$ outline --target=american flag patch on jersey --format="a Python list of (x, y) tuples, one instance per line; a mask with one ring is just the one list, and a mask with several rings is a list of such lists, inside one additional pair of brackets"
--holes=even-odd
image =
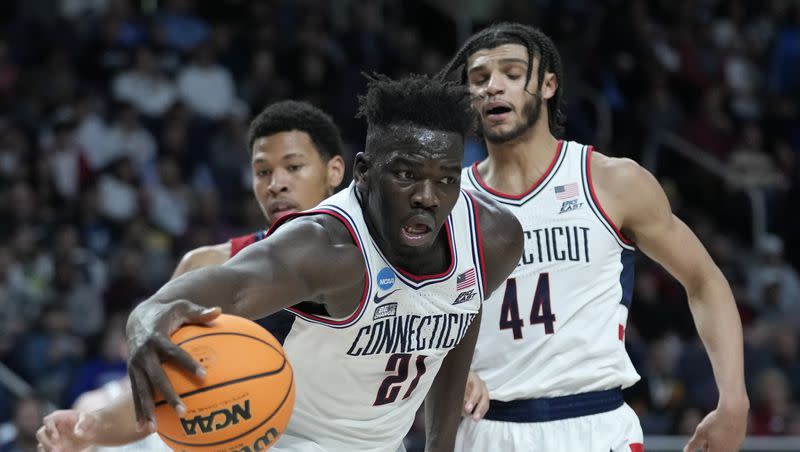
[(556, 186), (554, 189), (555, 193), (557, 199), (561, 200), (573, 198), (578, 196), (578, 183), (571, 183), (569, 184)]
[(474, 268), (458, 275), (456, 281), (456, 290), (461, 291), (470, 287), (474, 286), (476, 283), (476, 272)]

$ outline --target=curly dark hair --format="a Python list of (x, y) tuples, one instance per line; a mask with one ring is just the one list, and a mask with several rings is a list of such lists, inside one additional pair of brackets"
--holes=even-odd
[(368, 89), (367, 94), (359, 97), (360, 108), (357, 116), (366, 118), (368, 125), (368, 135), (375, 127), (380, 128), (390, 125), (413, 125), (441, 131), (455, 132), (465, 136), (475, 129), (474, 114), (470, 108), (469, 92), (463, 85), (426, 76), (414, 74), (395, 80), (380, 74), (367, 75)]
[(321, 157), (326, 160), (342, 154), (343, 145), (339, 129), (328, 114), (307, 102), (286, 100), (270, 104), (253, 119), (248, 130), (248, 148), (252, 151), (253, 144), (259, 138), (282, 132), (295, 130), (305, 132), (309, 135)]
[[(490, 49), (506, 44), (520, 44), (527, 49), (528, 61), (532, 62), (536, 56), (540, 61), (537, 72), (539, 86), (543, 83), (545, 71), (554, 73), (559, 83), (554, 96), (547, 101), (548, 111), (548, 121), (551, 132), (556, 136), (563, 134), (565, 120), (563, 100), (563, 73), (560, 55), (551, 39), (539, 29), (530, 26), (517, 23), (504, 22), (492, 25), (472, 35), (463, 45), (437, 76), (441, 80), (447, 79), (455, 70), (460, 69), (460, 83), (467, 83), (467, 72), (466, 63), (470, 55), (481, 49)], [(526, 87), (532, 76), (532, 64), (529, 64), (525, 83)]]

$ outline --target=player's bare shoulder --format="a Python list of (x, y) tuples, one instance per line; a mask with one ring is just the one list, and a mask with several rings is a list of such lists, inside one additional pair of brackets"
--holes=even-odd
[(275, 229), (269, 238), (272, 243), (278, 242), (284, 247), (294, 248), (294, 254), (309, 254), (305, 257), (313, 261), (337, 262), (342, 264), (349, 263), (360, 264), (359, 270), (363, 270), (363, 260), (361, 253), (349, 228), (341, 221), (328, 214), (314, 214), (301, 216), (293, 219)]
[(636, 222), (643, 218), (663, 215), (669, 212), (669, 206), (664, 192), (659, 183), (651, 173), (631, 159), (610, 157), (598, 152), (592, 152), (590, 164), (593, 190), (603, 208), (616, 224), (627, 232), (632, 234), (631, 230)]
[(523, 237), (521, 225), (514, 214), (487, 195), (476, 191), (466, 190), (474, 200), (476, 204), (482, 239), (487, 279), (487, 291), (492, 291), (501, 285), (518, 263), (523, 249)]
[(230, 242), (220, 244), (198, 247), (186, 253), (181, 259), (173, 275), (173, 278), (193, 270), (213, 265), (221, 265), (230, 257), (231, 251), (231, 246)]
[(632, 185), (636, 185), (638, 180), (650, 174), (636, 162), (627, 158), (610, 157), (594, 150), (591, 154), (590, 170), (592, 184), (595, 191), (601, 190), (604, 194), (616, 197), (623, 197), (628, 194)]
[[(331, 215), (321, 214), (305, 215), (292, 219), (276, 228), (263, 242), (274, 249), (272, 254), (288, 264), (299, 266), (305, 270), (301, 273), (308, 279), (309, 286), (331, 290), (338, 290), (356, 287), (361, 290), (366, 267), (362, 253), (350, 229), (341, 221)], [(331, 268), (331, 261), (337, 264), (334, 272)]]

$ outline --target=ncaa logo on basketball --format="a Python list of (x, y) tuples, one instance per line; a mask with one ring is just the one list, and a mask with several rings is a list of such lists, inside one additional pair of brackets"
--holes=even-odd
[(389, 289), (394, 286), (396, 278), (393, 270), (387, 267), (385, 267), (379, 271), (377, 277), (377, 283), (379, 288), (384, 291)]
[(191, 419), (180, 418), (182, 428), (187, 435), (196, 435), (198, 427), (202, 433), (207, 433), (225, 428), (231, 425), (239, 424), (241, 418), (246, 420), (251, 418), (250, 399), (244, 400), (244, 405), (235, 404), (229, 409), (224, 409), (212, 411), (208, 416), (196, 416)]

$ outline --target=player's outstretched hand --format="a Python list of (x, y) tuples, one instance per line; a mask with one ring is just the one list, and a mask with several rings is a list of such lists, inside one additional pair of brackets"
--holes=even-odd
[(75, 410), (60, 410), (47, 415), (43, 420), (43, 425), (37, 430), (38, 450), (48, 452), (78, 452), (92, 445), (98, 433), (99, 423), (96, 415)]
[(695, 452), (699, 451), (710, 452), (732, 452), (739, 451), (746, 434), (747, 416), (747, 409), (723, 409), (719, 408), (709, 413), (698, 425), (693, 436), (684, 448), (684, 452)]
[(181, 417), (185, 412), (185, 408), (165, 374), (161, 366), (161, 362), (170, 361), (203, 379), (206, 370), (186, 352), (171, 342), (170, 335), (184, 324), (197, 324), (209, 322), (219, 316), (221, 312), (219, 308), (206, 308), (185, 300), (178, 300), (170, 303), (146, 301), (138, 305), (131, 313), (126, 328), (129, 350), (128, 372), (131, 380), (133, 399), (138, 427), (139, 431), (155, 431), (155, 423), (153, 390), (157, 390)]
[(475, 420), (479, 420), (485, 415), (489, 408), (489, 401), (490, 401), (488, 389), (484, 381), (478, 377), (475, 373), (470, 372), (468, 378), (465, 390), (464, 403), (462, 414), (465, 416), (470, 416)]

